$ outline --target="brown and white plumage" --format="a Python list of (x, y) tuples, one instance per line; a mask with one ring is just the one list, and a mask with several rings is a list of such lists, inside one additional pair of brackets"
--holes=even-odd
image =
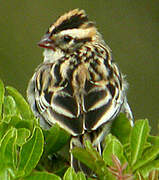
[[(83, 139), (90, 139), (94, 147), (100, 152), (102, 140), (109, 131), (112, 120), (121, 112), (125, 112), (130, 119), (132, 119), (131, 111), (127, 102), (126, 95), (127, 84), (126, 83), (116, 64), (112, 60), (111, 50), (109, 48), (105, 43), (96, 28), (93, 22), (89, 21), (87, 16), (83, 10), (75, 9), (63, 15), (53, 24), (52, 24), (47, 32), (38, 45), (44, 48), (44, 61), (36, 70), (29, 84), (27, 92), (28, 100), (35, 115), (40, 118), (41, 127), (48, 128), (56, 123), (58, 124), (72, 135), (71, 148), (75, 146), (83, 146)], [(80, 169), (80, 164), (72, 158), (72, 164), (76, 169)], [(82, 165), (81, 168), (83, 170)]]

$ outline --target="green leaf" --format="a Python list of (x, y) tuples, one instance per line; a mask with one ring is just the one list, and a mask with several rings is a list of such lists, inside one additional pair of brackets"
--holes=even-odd
[(10, 121), (9, 125), (14, 127), (18, 129), (19, 128), (24, 128), (28, 129), (32, 131), (33, 129), (33, 121), (28, 120), (24, 120), (17, 116), (13, 116)]
[(69, 168), (68, 169), (65, 174), (63, 178), (63, 180), (78, 180), (77, 177), (77, 176), (73, 168), (71, 167)]
[(58, 176), (54, 174), (46, 172), (32, 172), (34, 173), (30, 173), (32, 174), (28, 176), (23, 178), (22, 180), (60, 180), (62, 179)]
[(159, 160), (154, 160), (150, 162), (146, 164), (146, 165), (139, 169), (139, 171), (142, 175), (144, 178), (148, 178), (150, 172), (154, 170), (159, 170)]
[(22, 118), (27, 119), (32, 119), (30, 118), (34, 117), (28, 104), (23, 97), (17, 90), (12, 87), (9, 86), (7, 87), (6, 88), (8, 92), (14, 99), (16, 103), (18, 110), (19, 110), (22, 117)]
[(77, 175), (77, 180), (86, 180), (86, 178), (83, 172), (78, 172)]
[(151, 143), (153, 145), (158, 145), (159, 147), (159, 136), (148, 136), (148, 137), (147, 141)]
[(0, 180), (10, 180), (10, 177), (7, 169), (5, 168), (1, 169), (0, 170)]
[(0, 121), (2, 118), (2, 107), (4, 100), (4, 96), (5, 90), (3, 82), (0, 80)]
[(27, 138), (30, 136), (30, 131), (28, 129), (24, 128), (19, 128), (17, 131), (18, 136), (17, 137), (17, 142), (16, 140), (17, 145), (21, 146), (26, 143)]
[[(135, 176), (135, 180), (144, 180), (143, 177), (139, 171), (136, 171)], [(148, 180), (148, 179), (147, 178), (147, 180)]]
[(147, 138), (150, 130), (148, 122), (148, 120), (138, 120), (135, 124), (135, 125), (132, 130), (130, 141), (131, 157), (131, 164), (132, 166), (141, 158)]
[(126, 161), (126, 160), (123, 154), (123, 147), (119, 140), (114, 136), (113, 137), (110, 133), (106, 138), (106, 145), (103, 152), (103, 158), (107, 165), (112, 166), (115, 164), (112, 161), (112, 155), (113, 155), (117, 156), (119, 160), (123, 163), (127, 162)]
[(83, 148), (76, 147), (72, 149), (71, 152), (76, 159), (77, 159), (88, 166), (88, 167), (94, 171), (95, 169), (96, 171), (95, 163), (96, 159), (95, 161), (94, 157), (92, 157), (91, 153), (90, 153)]
[(45, 143), (44, 152), (45, 156), (49, 155), (47, 154), (52, 154), (56, 152), (62, 148), (68, 141), (70, 137), (70, 136), (67, 132), (62, 129), (56, 124), (51, 128), (49, 129), (51, 130), (44, 130)]
[[(102, 159), (101, 157), (96, 150), (91, 147), (87, 147), (90, 146), (90, 143), (87, 143), (90, 141), (85, 141), (87, 142), (86, 149), (78, 147), (73, 148), (71, 151), (71, 152), (75, 158), (79, 160), (79, 161), (83, 163), (93, 171), (100, 177), (102, 177), (106, 168), (106, 164), (105, 163)], [(90, 150), (90, 148), (92, 149)]]
[(159, 154), (159, 146), (153, 146), (147, 150), (139, 161), (135, 164), (134, 163), (133, 170), (134, 171), (139, 168), (154, 160), (155, 160), (155, 159)]
[(99, 153), (99, 152), (96, 151), (93, 147), (91, 142), (87, 140), (85, 143), (85, 147), (88, 152), (90, 153), (93, 158), (94, 159), (99, 161), (103, 159), (101, 157)]
[(117, 179), (110, 171), (106, 170), (105, 171), (105, 176), (100, 180), (117, 180)]
[(23, 174), (23, 176), (25, 176), (29, 175), (32, 170), (34, 169), (38, 162), (42, 154), (43, 150), (44, 141), (42, 131), (40, 128), (36, 127), (33, 132), (33, 134), (31, 138), (23, 145), (21, 150), (20, 153), (20, 160), (18, 168), (18, 172), (22, 172), (19, 174)]
[(4, 98), (3, 113), (3, 121), (9, 123), (10, 120), (12, 116), (16, 115), (17, 113), (16, 103), (15, 102), (12, 96), (7, 96)]
[(85, 148), (82, 148), (76, 147), (71, 150), (71, 152), (75, 158), (79, 160), (79, 161), (83, 163), (94, 172), (98, 175), (98, 177), (102, 179), (104, 177), (104, 173), (107, 171), (105, 162), (104, 161), (99, 153), (99, 151), (98, 153), (92, 145), (91, 142), (87, 140), (86, 142), (85, 140)]
[(129, 142), (130, 134), (132, 128), (130, 124), (130, 122), (126, 116), (125, 114), (121, 113), (120, 114), (113, 122), (111, 128), (111, 133), (116, 136), (123, 145)]
[(11, 171), (13, 172), (13, 171), (16, 167), (17, 163), (17, 159), (16, 144), (17, 135), (17, 131), (14, 127), (14, 132), (12, 133), (14, 133), (12, 138), (10, 138), (6, 146), (5, 155), (5, 161), (6, 165), (12, 169)]
[(16, 104), (14, 98), (11, 96), (6, 96), (4, 99), (4, 106), (3, 111), (4, 115), (16, 115), (17, 111), (16, 110)]
[(9, 128), (10, 128), (6, 122), (1, 122), (0, 125), (0, 139), (2, 139), (2, 138)]
[(17, 133), (15, 128), (10, 128), (5, 134), (1, 140), (0, 143), (0, 159), (1, 157), (0, 165), (0, 169), (2, 169), (6, 166), (9, 166), (13, 167), (15, 163), (15, 149), (13, 148), (15, 148), (14, 144), (15, 146), (16, 136), (17, 138)]
[[(94, 162), (94, 167), (93, 169), (91, 168), (95, 173), (96, 171), (96, 173), (99, 177), (103, 177), (104, 173), (106, 169), (106, 165), (104, 161), (99, 153), (93, 146), (91, 142), (87, 140), (86, 142), (85, 140), (85, 147), (86, 151), (90, 154)], [(88, 167), (88, 163), (84, 163), (87, 165)]]

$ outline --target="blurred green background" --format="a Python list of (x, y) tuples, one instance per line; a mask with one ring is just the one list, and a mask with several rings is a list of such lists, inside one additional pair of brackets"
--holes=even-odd
[(99, 0), (52, 0), (3, 0), (0, 4), (0, 77), (5, 83), (5, 85), (11, 85), (18, 89), (24, 96), (28, 82), (32, 75), (37, 65), (42, 62), (42, 48), (37, 47), (37, 43), (46, 31), (49, 25), (55, 21), (57, 17), (71, 9), (76, 8), (85, 9), (91, 20), (95, 21), (99, 30), (103, 35), (106, 42), (111, 48), (113, 51), (113, 57), (120, 67), (122, 72), (127, 75), (127, 81), (129, 82), (128, 99), (136, 119), (143, 118), (149, 118), (150, 122), (151, 122), (153, 134), (158, 134), (159, 114), (159, 67), (159, 0)]

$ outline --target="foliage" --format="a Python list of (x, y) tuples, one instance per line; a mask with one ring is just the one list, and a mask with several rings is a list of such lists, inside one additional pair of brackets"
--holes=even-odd
[(101, 157), (95, 149), (94, 149), (89, 141), (85, 141), (85, 149), (76, 147), (71, 152), (77, 159), (85, 164), (94, 171), (95, 176), (91, 178), (86, 177), (82, 172), (75, 173), (75, 171), (70, 167), (69, 162), (68, 147), (70, 136), (56, 124), (49, 130), (44, 130), (39, 127), (38, 120), (36, 119), (31, 111), (29, 106), (20, 93), (15, 89), (11, 87), (6, 87), (6, 95), (5, 93), (5, 89), (1, 80), (0, 82), (0, 179), (7, 180), (15, 179), (20, 180), (37, 180), (35, 179), (44, 180), (58, 180), (62, 179), (67, 180), (84, 180), (88, 179), (115, 180), (115, 179), (122, 180), (138, 179), (153, 180), (158, 179), (159, 161), (159, 137), (150, 135), (150, 128), (148, 120), (137, 120), (133, 128), (131, 127), (126, 117), (122, 114), (113, 122), (111, 134), (108, 135), (105, 140), (105, 147)]

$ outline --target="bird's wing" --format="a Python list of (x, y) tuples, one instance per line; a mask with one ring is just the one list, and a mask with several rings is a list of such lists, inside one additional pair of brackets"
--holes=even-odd
[(79, 111), (78, 104), (72, 94), (71, 87), (70, 83), (66, 80), (63, 80), (60, 76), (59, 71), (60, 63), (56, 62), (58, 63), (45, 63), (40, 66), (39, 67), (36, 71), (30, 82), (30, 84), (28, 90), (28, 94), (32, 95), (28, 95), (28, 99), (31, 105), (32, 109), (39, 117), (40, 114), (41, 122), (42, 126), (46, 127), (46, 123), (50, 125), (54, 124), (55, 123), (59, 124), (63, 129), (67, 130), (70, 134), (74, 135), (78, 135), (83, 133), (83, 123), (82, 119), (83, 119), (82, 115), (79, 115)]
[[(125, 91), (124, 93), (123, 80), (121, 74), (117, 73), (119, 72), (116, 65), (114, 64), (108, 69), (105, 65), (101, 63), (101, 64), (98, 63), (99, 68), (96, 64), (96, 66), (94, 69), (94, 76), (98, 76), (98, 72), (97, 71), (98, 69), (102, 69), (103, 70), (99, 72), (102, 74), (105, 74), (102, 71), (107, 71), (107, 77), (103, 78), (102, 79), (98, 81), (92, 80), (86, 82), (86, 93), (84, 97), (84, 107), (86, 112), (85, 119), (85, 129), (90, 130), (95, 130), (103, 124), (109, 121), (110, 121), (116, 117), (120, 111), (121, 108), (124, 101)], [(112, 72), (108, 74), (111, 70)]]

